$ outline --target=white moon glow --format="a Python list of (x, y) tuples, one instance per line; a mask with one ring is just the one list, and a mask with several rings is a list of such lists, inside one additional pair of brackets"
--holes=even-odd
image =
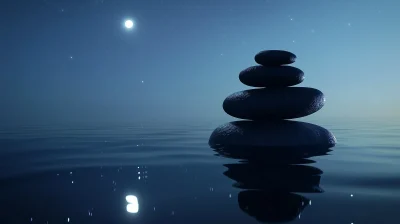
[(132, 29), (134, 25), (134, 22), (131, 20), (126, 20), (125, 23), (124, 22), (126, 28), (128, 29)]

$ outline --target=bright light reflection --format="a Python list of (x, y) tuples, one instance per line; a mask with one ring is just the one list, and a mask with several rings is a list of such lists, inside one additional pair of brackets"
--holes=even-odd
[(129, 203), (134, 203), (132, 204), (137, 203), (138, 203), (137, 197), (133, 195), (130, 195), (126, 196), (126, 201)]
[(126, 195), (126, 200), (128, 203), (128, 205), (126, 207), (127, 212), (130, 213), (137, 213), (139, 210), (139, 205), (137, 197), (133, 195), (128, 195), (127, 197)]

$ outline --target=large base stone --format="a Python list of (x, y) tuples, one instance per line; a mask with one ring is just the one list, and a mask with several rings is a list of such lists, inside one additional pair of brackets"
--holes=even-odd
[(309, 149), (326, 151), (326, 149), (335, 146), (336, 142), (336, 138), (331, 132), (324, 128), (310, 123), (296, 121), (283, 120), (279, 121), (235, 121), (224, 124), (216, 128), (212, 133), (209, 139), (209, 145), (213, 148), (258, 148), (264, 150), (278, 150), (282, 149), (289, 150), (294, 150)]

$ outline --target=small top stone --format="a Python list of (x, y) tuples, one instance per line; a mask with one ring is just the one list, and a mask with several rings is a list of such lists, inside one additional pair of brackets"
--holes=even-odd
[(256, 63), (257, 63), (264, 66), (278, 66), (283, 65), (290, 64), (294, 63), (296, 59), (296, 55), (290, 52), (281, 50), (266, 50), (260, 52), (256, 54), (254, 60), (255, 58)]

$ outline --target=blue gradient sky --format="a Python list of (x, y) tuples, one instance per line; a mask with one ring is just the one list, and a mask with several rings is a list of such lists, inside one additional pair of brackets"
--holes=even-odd
[[(110, 0), (54, 1), (33, 0), (29, 1), (9, 0), (0, 2), (1, 25), (0, 50), (0, 100), (1, 104), (0, 123), (5, 124), (46, 124), (76, 122), (135, 122), (230, 118), (222, 111), (222, 103), (225, 97), (234, 92), (249, 88), (239, 82), (238, 75), (240, 71), (255, 64), (254, 55), (261, 50), (270, 49), (288, 50), (296, 54), (299, 60), (293, 65), (305, 71), (305, 81), (300, 85), (318, 88), (326, 94), (326, 106), (311, 117), (394, 117), (400, 114), (398, 60), (400, 33), (400, 2), (392, 0), (345, 0), (341, 1), (307, 0), (264, 1), (260, 0), (157, 0), (135, 1)], [(136, 22), (136, 28), (129, 32), (122, 27), (125, 18), (133, 18)]]

